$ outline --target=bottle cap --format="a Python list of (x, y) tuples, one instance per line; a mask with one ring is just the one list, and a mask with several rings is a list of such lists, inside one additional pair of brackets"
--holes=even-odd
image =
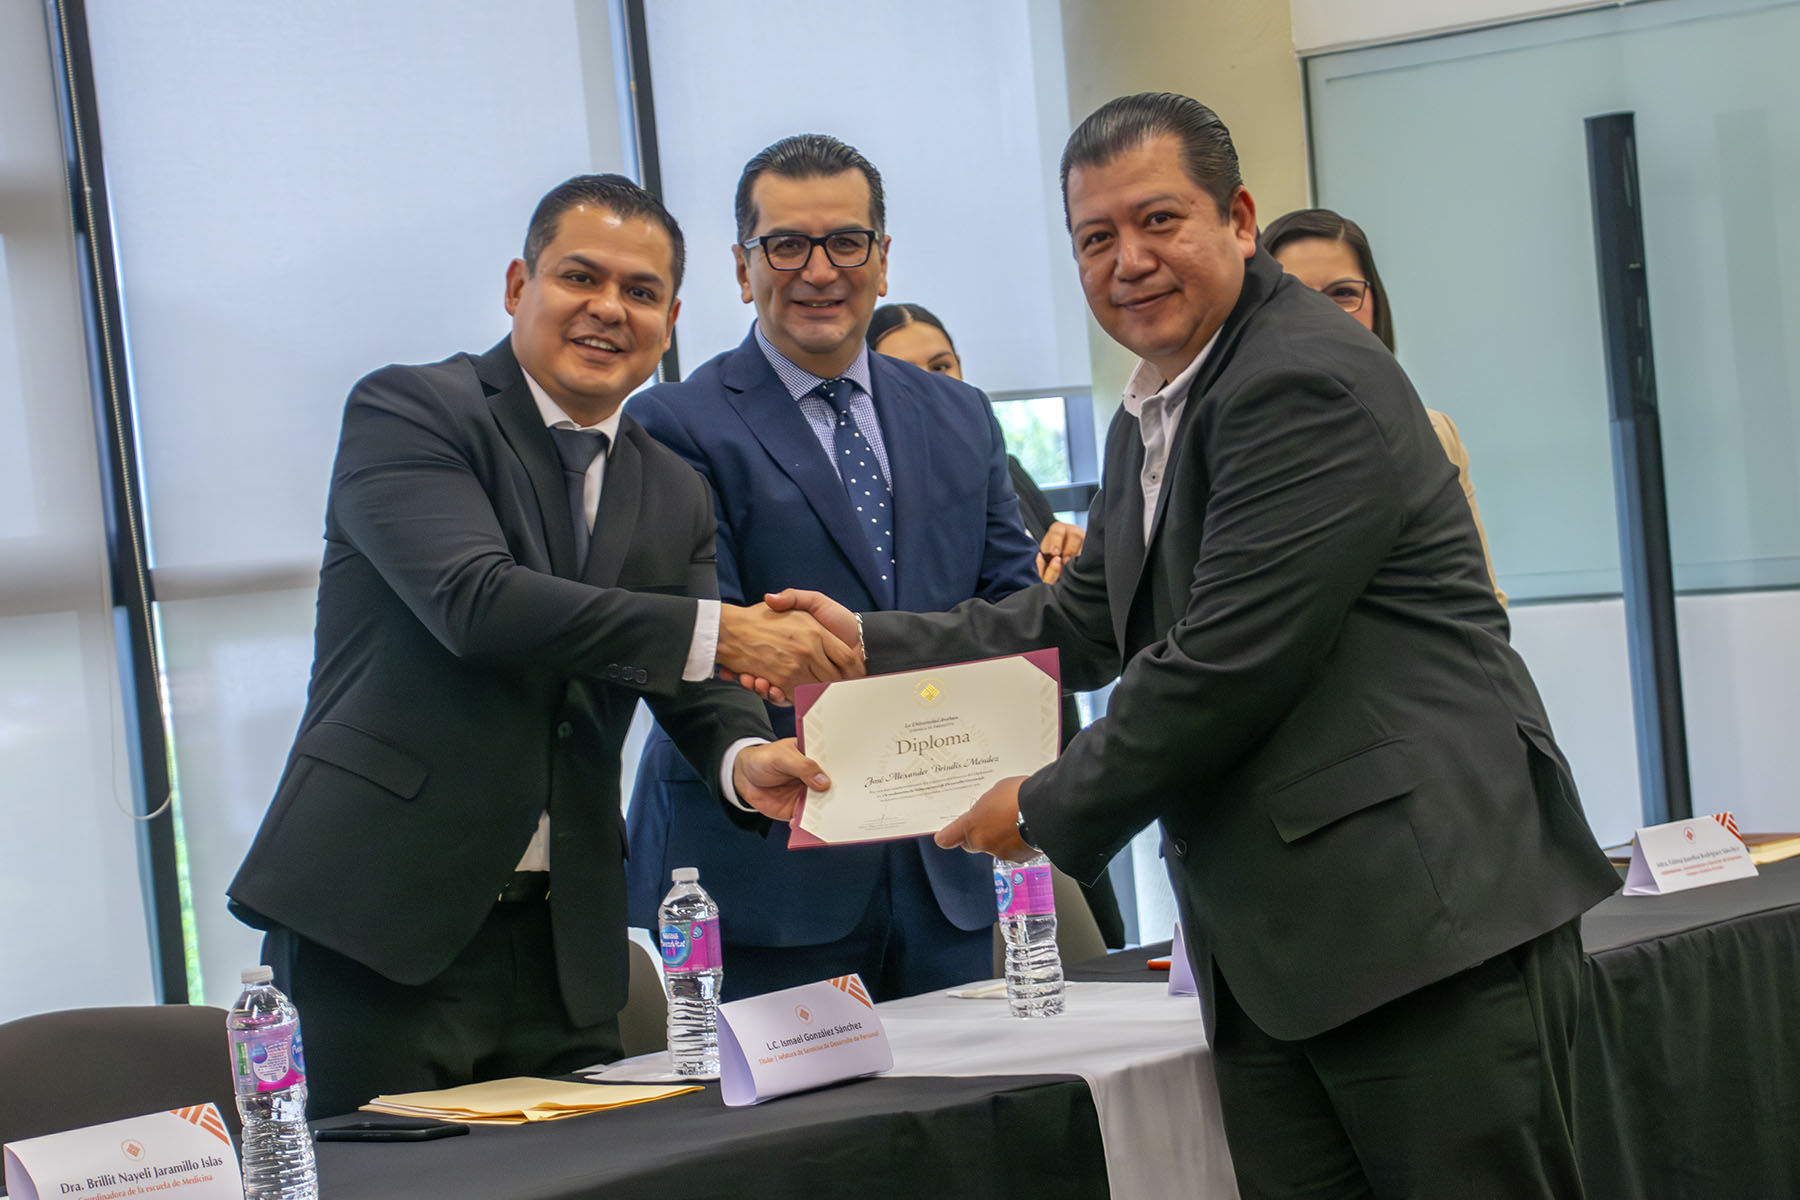
[(674, 883), (692, 883), (697, 882), (699, 875), (698, 869), (693, 867), (680, 867), (672, 869), (671, 878)]
[(262, 984), (271, 982), (273, 978), (272, 968), (266, 965), (260, 965), (242, 969), (240, 976), (241, 982), (247, 985)]

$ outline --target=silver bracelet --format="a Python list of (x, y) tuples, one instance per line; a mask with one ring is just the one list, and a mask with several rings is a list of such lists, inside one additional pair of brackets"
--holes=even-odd
[(1035, 843), (1024, 813), (1020, 811), (1017, 817), (1016, 826), (1017, 834), (1021, 841), (1035, 853), (1042, 853), (1041, 848)]
[(867, 657), (862, 614), (858, 612), (853, 614), (856, 623), (858, 635), (858, 644), (857, 649), (860, 656), (866, 661)]

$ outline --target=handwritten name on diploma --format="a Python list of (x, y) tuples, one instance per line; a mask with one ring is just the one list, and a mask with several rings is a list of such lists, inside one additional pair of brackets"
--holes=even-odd
[(934, 833), (966, 810), (987, 788), (1006, 776), (1028, 774), (1054, 759), (1058, 740), (1058, 693), (1053, 650), (894, 674), (817, 687), (805, 684), (799, 693), (801, 744), (834, 780), (833, 788), (806, 797), (789, 844), (816, 845), (897, 838)]

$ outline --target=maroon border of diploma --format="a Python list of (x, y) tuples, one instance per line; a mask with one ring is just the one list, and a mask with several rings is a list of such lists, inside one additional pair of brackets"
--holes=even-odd
[[(1017, 654), (938, 664), (934, 667), (887, 673), (868, 677), (874, 679), (899, 674), (920, 674), (926, 671), (1012, 659), (1021, 659), (1037, 667), (1060, 685), (1060, 662), (1057, 648), (1050, 647)], [(829, 688), (854, 686), (867, 680), (849, 680), (836, 683), (802, 684), (795, 689), (795, 722), (797, 742), (801, 751), (805, 752), (804, 717)], [(805, 849), (847, 845), (860, 845), (896, 840), (901, 838), (866, 838), (835, 842), (827, 842), (802, 829), (800, 824), (806, 802), (803, 796), (790, 824), (788, 849)], [(1061, 744), (1061, 707), (1059, 703), (1056, 714), (1057, 726), (1057, 744)]]

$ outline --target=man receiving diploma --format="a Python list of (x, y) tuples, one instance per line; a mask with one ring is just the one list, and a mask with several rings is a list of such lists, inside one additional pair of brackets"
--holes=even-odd
[[(1074, 877), (1090, 879), (1142, 827), (1159, 820), (1214, 1053), (1224, 1117), (1242, 1196), (1581, 1197), (1570, 1127), (1569, 1063), (1579, 988), (1578, 916), (1620, 885), (1596, 844), (1489, 580), (1470, 510), (1413, 389), (1380, 342), (1257, 250), (1255, 214), (1228, 132), (1213, 112), (1185, 96), (1144, 94), (1109, 102), (1073, 132), (1061, 162), (1066, 214), (1083, 289), (1101, 327), (1142, 358), (1108, 436), (1103, 483), (1085, 548), (1057, 584), (939, 614), (865, 613), (860, 620), (871, 674), (1056, 646), (1066, 685), (1089, 690), (1119, 676), (1109, 711), (1047, 768), (997, 784), (937, 836), (940, 843), (1015, 859), (1037, 846)], [(804, 606), (849, 642), (858, 619), (818, 594), (795, 593), (777, 603)]]

